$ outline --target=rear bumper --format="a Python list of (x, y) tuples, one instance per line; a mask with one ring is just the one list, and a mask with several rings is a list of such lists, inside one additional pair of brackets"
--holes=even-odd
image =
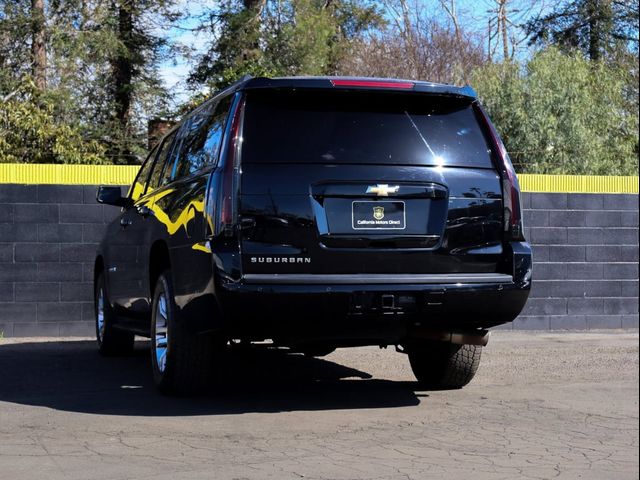
[(504, 267), (509, 273), (482, 274), (360, 275), (245, 275), (241, 281), (219, 285), (218, 296), (226, 322), (224, 328), (240, 336), (273, 338), (285, 336), (304, 339), (343, 338), (381, 339), (391, 342), (407, 336), (413, 329), (442, 330), (486, 328), (515, 320), (524, 307), (531, 287), (531, 249), (525, 242), (510, 243), (512, 262)]

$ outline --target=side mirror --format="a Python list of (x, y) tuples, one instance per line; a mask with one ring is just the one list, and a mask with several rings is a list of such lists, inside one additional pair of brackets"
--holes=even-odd
[(127, 197), (123, 197), (119, 186), (99, 186), (97, 192), (96, 199), (98, 203), (117, 206), (127, 208), (131, 206), (131, 200)]

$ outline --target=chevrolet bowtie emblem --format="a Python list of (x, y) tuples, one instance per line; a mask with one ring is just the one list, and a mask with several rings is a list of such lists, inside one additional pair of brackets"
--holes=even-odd
[(371, 193), (375, 194), (379, 196), (387, 196), (391, 193), (397, 193), (399, 190), (399, 186), (390, 186), (387, 184), (379, 184), (375, 186), (368, 186), (366, 192), (367, 194)]

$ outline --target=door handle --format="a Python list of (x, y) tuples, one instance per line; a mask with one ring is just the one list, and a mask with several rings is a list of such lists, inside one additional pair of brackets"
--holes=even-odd
[(120, 220), (120, 225), (124, 228), (132, 224), (132, 220), (127, 217), (122, 217)]
[(136, 208), (138, 214), (145, 218), (149, 216), (153, 213), (151, 209), (146, 206), (142, 205), (140, 206), (138, 206), (137, 209)]

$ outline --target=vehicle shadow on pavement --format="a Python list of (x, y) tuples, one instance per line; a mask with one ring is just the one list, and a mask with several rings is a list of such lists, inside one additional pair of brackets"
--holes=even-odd
[(50, 342), (7, 344), (0, 346), (0, 401), (53, 408), (59, 410), (95, 414), (144, 416), (209, 415), (264, 412), (402, 407), (417, 405), (419, 400), (415, 392), (416, 384), (412, 382), (397, 382), (371, 379), (370, 374), (326, 360), (285, 353), (280, 350), (265, 350), (231, 354), (224, 368), (226, 374), (220, 389), (196, 398), (171, 398), (160, 395), (151, 381), (148, 344), (139, 343), (131, 357), (105, 358), (98, 355), (94, 341), (55, 341)]

